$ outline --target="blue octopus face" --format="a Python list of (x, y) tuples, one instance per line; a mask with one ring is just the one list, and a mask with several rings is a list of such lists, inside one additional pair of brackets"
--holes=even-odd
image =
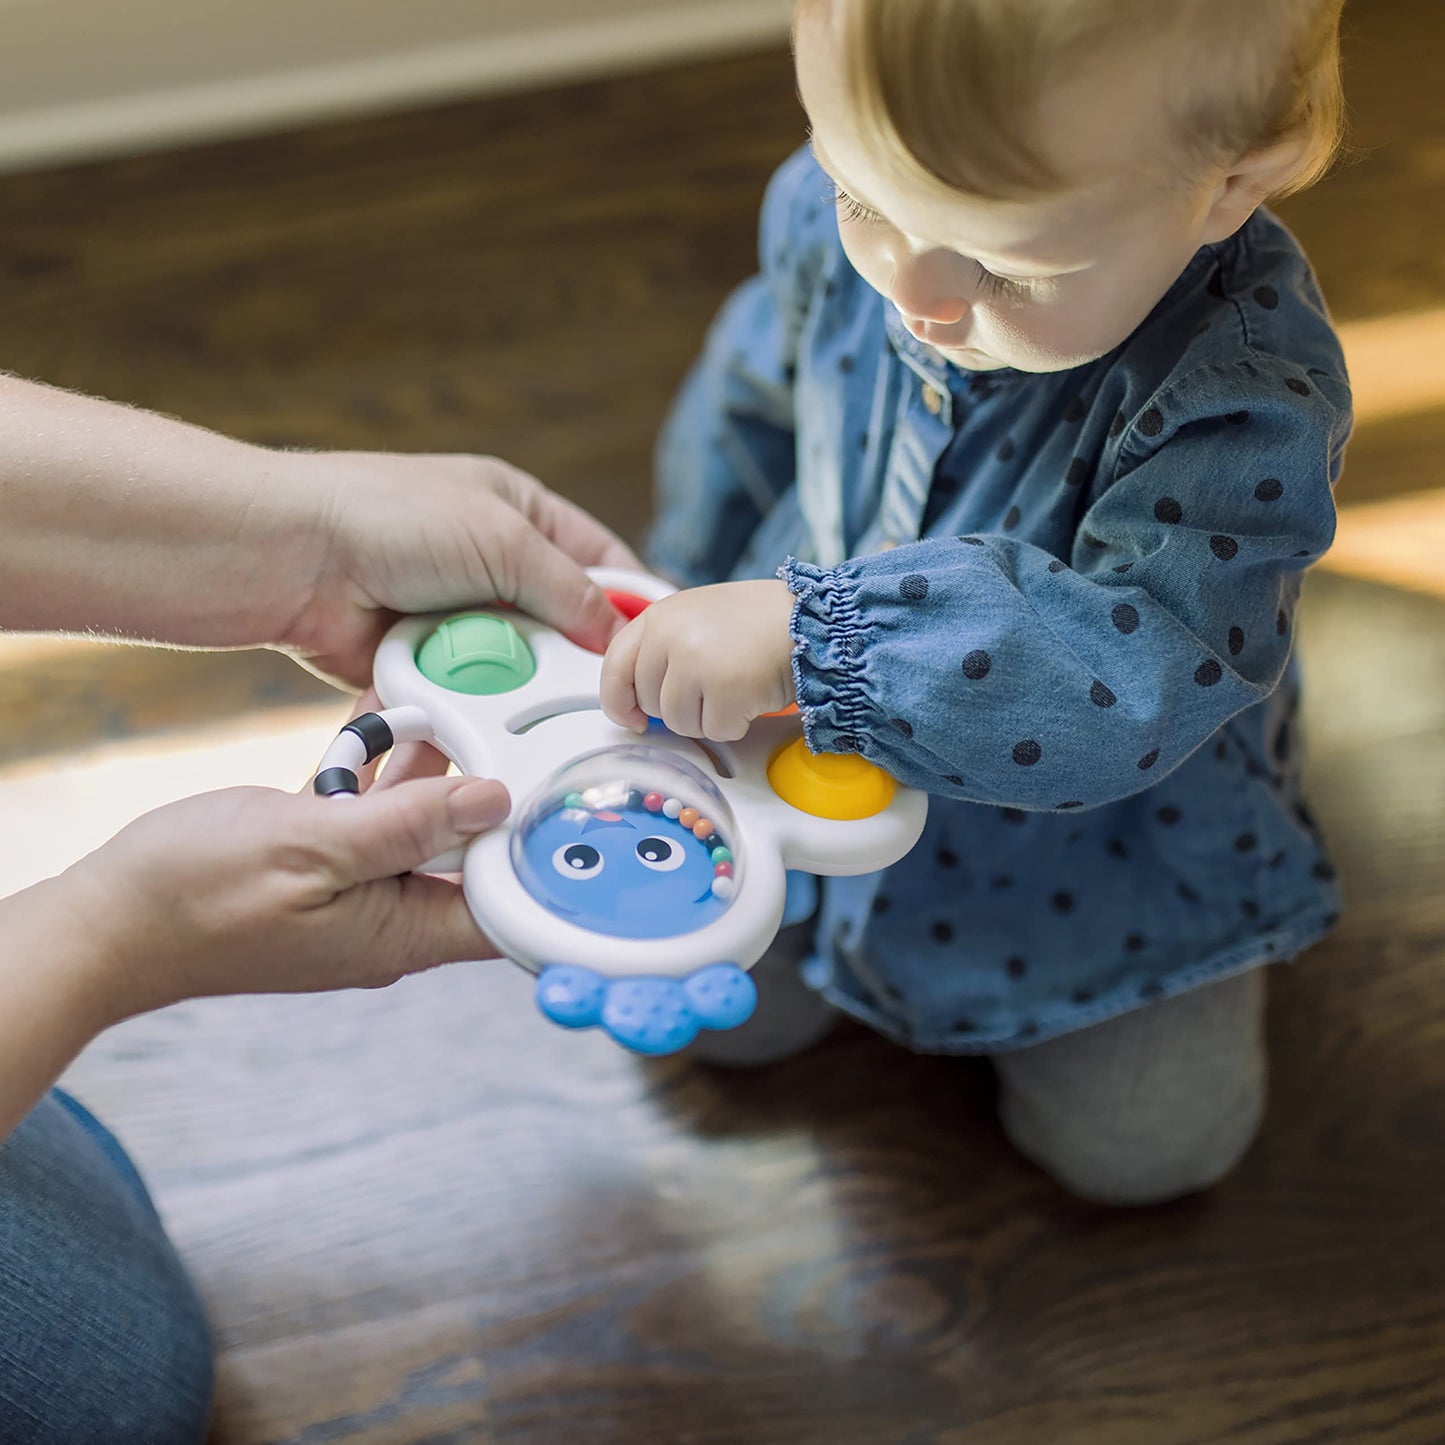
[(726, 910), (733, 892), (732, 854), (720, 834), (701, 838), (687, 824), (688, 813), (670, 817), (662, 808), (677, 812), (674, 800), (635, 791), (614, 807), (590, 807), (574, 794), (524, 827), (516, 857), (518, 871), (529, 892), (555, 914), (582, 927), (611, 936), (642, 939), (663, 938), (692, 932), (709, 924)]

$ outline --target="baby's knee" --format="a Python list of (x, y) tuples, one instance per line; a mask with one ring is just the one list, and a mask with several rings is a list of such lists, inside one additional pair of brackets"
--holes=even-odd
[(1257, 971), (1226, 980), (996, 1060), (1001, 1082), (1000, 1109), (1004, 1128), (1016, 1146), (1072, 1192), (1093, 1201), (1125, 1205), (1158, 1204), (1212, 1187), (1233, 1170), (1257, 1135), (1264, 1110), (1267, 1069), (1263, 1037), (1263, 979)]
[(1258, 1134), (1265, 1104), (1263, 1087), (1241, 1086), (1231, 1096), (1172, 1123), (1123, 1117), (1062, 1121), (1041, 1120), (1029, 1109), (1027, 1101), (1006, 1090), (1001, 1101), (1001, 1120), (1012, 1142), (1069, 1192), (1090, 1202), (1119, 1206), (1143, 1206), (1163, 1203), (1207, 1190), (1224, 1179), (1237, 1166)]

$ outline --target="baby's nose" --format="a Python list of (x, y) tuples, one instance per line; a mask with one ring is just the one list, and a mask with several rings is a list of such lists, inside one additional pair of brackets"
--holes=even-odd
[(964, 320), (968, 311), (967, 303), (957, 298), (940, 298), (916, 314), (899, 305), (907, 329), (920, 339), (925, 339), (929, 326), (953, 326)]
[(964, 320), (968, 314), (970, 304), (962, 293), (949, 256), (935, 252), (911, 258), (895, 271), (890, 298), (910, 326), (953, 326)]

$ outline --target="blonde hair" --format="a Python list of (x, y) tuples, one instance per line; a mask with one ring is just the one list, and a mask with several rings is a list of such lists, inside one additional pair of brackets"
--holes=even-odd
[(1344, 0), (833, 0), (841, 9), (841, 35), (848, 90), (864, 131), (887, 168), (907, 179), (993, 199), (1022, 199), (1065, 188), (1020, 122), (1050, 85), (1068, 77), (1070, 67), (1149, 33), (1170, 29), (1195, 38), (1187, 72), (1175, 87), (1173, 124), (1185, 152), (1194, 162), (1232, 161), (1255, 149), (1298, 136), (1304, 142), (1300, 162), (1272, 194), (1285, 195), (1310, 185), (1328, 170), (1343, 142), (1344, 106), (1340, 72), (1339, 27)]

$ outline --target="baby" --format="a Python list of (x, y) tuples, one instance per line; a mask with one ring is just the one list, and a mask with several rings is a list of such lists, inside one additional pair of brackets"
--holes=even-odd
[(1293, 623), (1302, 573), (1328, 547), (1351, 404), (1341, 352), (1310, 269), (1293, 237), (1260, 204), (1313, 182), (1331, 162), (1341, 131), (1337, 0), (802, 0), (795, 22), (796, 74), (812, 137), (771, 182), (761, 220), (761, 273), (728, 301), (662, 435), (654, 564), (695, 587), (650, 608), (612, 642), (602, 682), (608, 715), (637, 728), (649, 713), (684, 735), (737, 739), (757, 715), (797, 702), (813, 750), (857, 753), (933, 796), (927, 833), (909, 857), (886, 873), (824, 884), (799, 987), (786, 932), (757, 970), (763, 1005), (733, 1047), (774, 1058), (819, 1036), (821, 1010), (841, 1009), (917, 1051), (988, 1054), (999, 1072), (1001, 1121), (1014, 1144), (1080, 1196), (1117, 1203), (1155, 1202), (1208, 1187), (1236, 1164), (1258, 1129), (1265, 1093), (1262, 965), (1296, 955), (1328, 932), (1338, 915), (1334, 873), (1300, 789)]

